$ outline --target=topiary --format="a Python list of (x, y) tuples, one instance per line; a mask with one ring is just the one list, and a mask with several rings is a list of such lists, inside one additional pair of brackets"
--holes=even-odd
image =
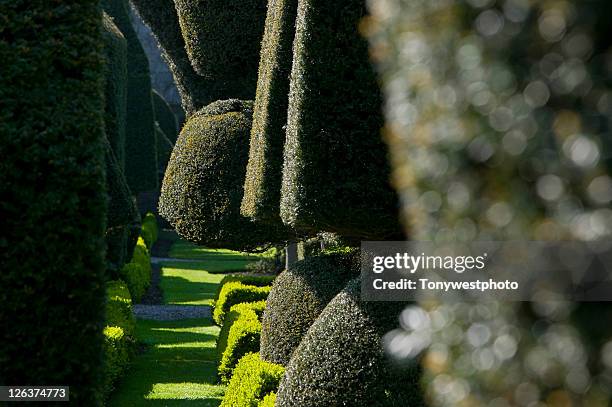
[(104, 361), (102, 367), (103, 371), (102, 390), (102, 394), (104, 399), (108, 398), (113, 389), (113, 385), (128, 367), (130, 356), (130, 341), (122, 328), (117, 326), (108, 326), (103, 329), (104, 341)]
[(327, 305), (308, 331), (293, 354), (279, 386), (275, 405), (279, 407), (330, 406), (424, 406), (418, 383), (418, 373), (415, 368), (402, 372), (393, 367), (387, 359), (383, 350), (381, 336), (396, 325), (398, 315), (405, 304), (394, 302), (363, 302), (360, 297), (360, 279), (354, 279)]
[(127, 97), (125, 155), (125, 176), (131, 190), (134, 194), (158, 189), (157, 157), (153, 106), (151, 94), (151, 84), (148, 60), (130, 21), (127, 0), (103, 0), (102, 4), (106, 12), (113, 18), (114, 22), (123, 34), (127, 42), (127, 64), (128, 80)]
[(218, 299), (223, 286), (227, 283), (232, 282), (240, 282), (246, 285), (259, 286), (259, 287), (266, 286), (271, 286), (276, 276), (258, 275), (242, 273), (240, 274), (228, 274), (224, 276), (218, 285), (214, 300), (216, 302)]
[(0, 325), (0, 384), (10, 386), (40, 383), (70, 386), (70, 402), (76, 405), (101, 406), (104, 299), (104, 238), (106, 211), (104, 168), (104, 64), (101, 13), (96, 0), (65, 0), (60, 3), (43, 0), (13, 0), (0, 2), (0, 123), (0, 248)]
[(135, 323), (132, 311), (132, 299), (127, 285), (122, 280), (118, 280), (114, 281), (111, 281), (106, 284), (106, 305), (105, 322), (106, 326), (112, 326), (121, 327), (126, 335), (133, 337), (134, 335)]
[(103, 13), (104, 38), (106, 62), (105, 113), (105, 126), (107, 138), (121, 170), (124, 170), (125, 158), (125, 137), (126, 115), (127, 89), (127, 44), (123, 35), (107, 14)]
[(130, 262), (124, 265), (120, 272), (120, 276), (126, 283), (134, 302), (139, 302), (149, 286), (151, 281), (151, 273), (152, 271), (149, 252), (143, 239), (139, 238), (136, 246), (134, 247), (133, 256)]
[(249, 353), (240, 360), (235, 370), (234, 376), (230, 382), (220, 407), (269, 406), (274, 406), (272, 393), (276, 389), (284, 371), (282, 366), (260, 360), (258, 353)]
[(297, 0), (269, 0), (264, 34), (261, 49), (258, 79), (250, 141), (249, 159), (244, 187), (244, 194), (241, 207), (241, 213), (256, 220), (276, 223), (280, 223), (280, 196), (282, 161), (282, 154), (285, 138), (285, 126), (287, 122), (289, 83), (292, 59), (292, 47), (295, 30), (295, 21), (297, 9)]
[(171, 156), (173, 148), (173, 145), (159, 125), (159, 123), (155, 123), (155, 127), (156, 135), (158, 171), (158, 179), (160, 180), (160, 184), (162, 184), (165, 173), (166, 168)]
[(274, 407), (275, 405), (276, 397), (276, 393), (274, 392), (270, 392), (272, 393), (268, 393), (258, 404), (257, 407)]
[(304, 259), (295, 263), (293, 267), (281, 273), (275, 281), (270, 292), (262, 322), (262, 331), (260, 352), (263, 359), (275, 363), (286, 365), (308, 329), (316, 319), (329, 301), (345, 287), (348, 281), (359, 274), (358, 253), (354, 252), (347, 254), (324, 254)]
[(364, 0), (355, 0), (339, 2), (320, 0), (299, 0), (297, 22), (294, 44), (281, 195), (281, 215), (283, 222), (297, 229), (311, 232), (328, 231), (355, 238), (390, 239), (401, 234), (397, 217), (397, 197), (388, 182), (389, 168), (386, 149), (380, 137), (383, 121), (381, 111), (382, 101), (374, 72), (370, 65), (366, 41), (360, 37), (356, 26), (366, 15)]
[(225, 248), (241, 250), (254, 250), (267, 243), (284, 239), (287, 233), (283, 230), (255, 223), (240, 215), (240, 209), (248, 151), (248, 138), (252, 114), (252, 101), (227, 100), (213, 103), (191, 117), (182, 130), (167, 168), (159, 202), (159, 213), (170, 222), (181, 236), (200, 245), (217, 248)]
[(159, 125), (159, 126), (172, 145), (176, 142), (179, 130), (178, 124), (176, 116), (164, 98), (154, 89), (152, 92), (152, 97), (155, 114), (155, 118)]
[(256, 302), (240, 303), (232, 306), (226, 317), (217, 342), (217, 351), (218, 375), (222, 383), (228, 383), (233, 373), (234, 368), (240, 359), (249, 352), (255, 352), (259, 350), (261, 330), (261, 325), (260, 318), (265, 306), (265, 300)]
[[(156, 216), (153, 213), (149, 212), (144, 217), (142, 221), (141, 230), (141, 234), (148, 250), (150, 251), (152, 247), (158, 239), (159, 233), (159, 229)], [(146, 234), (147, 238), (144, 237)]]
[(252, 99), (255, 93), (260, 46), (264, 27), (267, 1), (263, 0), (232, 1), (214, 0), (174, 0), (187, 53), (193, 67), (201, 76), (215, 81), (219, 98), (227, 99), (231, 98)]
[(223, 323), (225, 316), (233, 305), (245, 302), (252, 302), (266, 299), (270, 291), (271, 287), (267, 286), (260, 287), (248, 285), (238, 282), (230, 282), (223, 285), (218, 300), (214, 303), (213, 320), (219, 325), (223, 325)]

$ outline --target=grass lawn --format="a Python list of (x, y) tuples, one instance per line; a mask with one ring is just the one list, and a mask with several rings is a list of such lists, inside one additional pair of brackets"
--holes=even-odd
[[(176, 321), (159, 321), (137, 320), (136, 329), (137, 339), (146, 345), (146, 350), (134, 358), (130, 369), (122, 380), (117, 385), (117, 389), (108, 404), (114, 407), (149, 406), (218, 406), (223, 398), (225, 386), (217, 384), (216, 369), (216, 341), (219, 330), (209, 318)], [(262, 255), (248, 255), (227, 250), (204, 249), (179, 240), (171, 247), (170, 256), (198, 260), (194, 262), (174, 262), (170, 261), (162, 263), (162, 276), (161, 283), (166, 303), (173, 304), (207, 305), (213, 300), (223, 275), (210, 273), (244, 269), (248, 262), (258, 259)]]

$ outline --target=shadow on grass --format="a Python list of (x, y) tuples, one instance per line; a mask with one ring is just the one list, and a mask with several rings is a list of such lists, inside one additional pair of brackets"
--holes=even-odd
[(136, 336), (147, 345), (144, 351), (134, 358), (131, 369), (117, 386), (117, 390), (107, 405), (120, 407), (127, 406), (173, 406), (177, 405), (219, 406), (225, 387), (217, 384), (215, 359), (216, 355), (215, 343), (219, 329), (213, 325), (209, 318), (174, 321), (138, 321)]
[(204, 304), (209, 303), (214, 299), (218, 285), (218, 282), (200, 281), (195, 281), (180, 276), (164, 275), (161, 284), (165, 297), (166, 302), (170, 304), (184, 304), (188, 303), (197, 304), (197, 303)]

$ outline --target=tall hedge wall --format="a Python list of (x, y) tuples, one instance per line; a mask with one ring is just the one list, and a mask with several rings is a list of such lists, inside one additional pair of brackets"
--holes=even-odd
[(105, 113), (105, 126), (107, 138), (111, 146), (120, 168), (123, 169), (125, 164), (125, 135), (126, 119), (127, 97), (127, 43), (124, 36), (114, 23), (107, 13), (103, 14), (105, 52), (106, 62), (106, 75), (105, 98), (106, 102)]
[(156, 145), (155, 141), (154, 114), (151, 93), (151, 82), (148, 61), (145, 53), (130, 22), (128, 11), (129, 4), (127, 0), (101, 0), (106, 12), (113, 17), (114, 22), (123, 34), (127, 42), (127, 62), (128, 78), (126, 123), (125, 162), (125, 173), (128, 184), (134, 194), (157, 189), (158, 184)]
[(194, 69), (203, 77), (215, 82), (218, 89), (218, 99), (252, 99), (255, 93), (261, 41), (264, 29), (267, 0), (244, 0), (240, 1), (214, 0), (175, 0), (181, 30), (188, 56)]
[(241, 213), (254, 219), (270, 222), (280, 222), (280, 193), (282, 165), (282, 154), (285, 138), (285, 127), (287, 120), (289, 82), (292, 60), (292, 46), (294, 37), (297, 8), (297, 0), (269, 0), (265, 29), (261, 48), (257, 89), (251, 133), (249, 157), (245, 182)]
[(342, 291), (331, 300), (307, 332), (292, 356), (280, 383), (275, 404), (278, 407), (349, 406), (354, 407), (383, 407), (410, 406), (421, 407), (425, 405), (420, 395), (419, 372), (414, 368), (401, 372), (395, 368), (384, 352), (381, 337), (389, 330), (397, 325), (397, 317), (402, 308), (402, 303), (392, 302), (362, 302), (360, 296), (360, 279), (354, 279)]
[(177, 118), (165, 99), (155, 90), (153, 90), (152, 95), (154, 110), (155, 114), (155, 118), (160, 127), (172, 145), (175, 143), (178, 135), (179, 129)]
[(240, 205), (242, 198), (246, 164), (248, 157), (248, 144), (252, 113), (252, 101), (226, 100), (213, 103), (191, 117), (182, 129), (167, 168), (161, 191), (159, 206), (159, 213), (172, 224), (180, 235), (193, 242), (211, 247), (218, 247), (245, 250), (253, 250), (261, 244), (285, 238), (276, 229), (259, 225), (240, 215)]
[(4, 385), (70, 385), (70, 401), (76, 405), (101, 406), (100, 392), (102, 357), (102, 327), (104, 315), (104, 238), (106, 205), (104, 174), (104, 63), (101, 13), (96, 0), (65, 0), (60, 3), (46, 0), (13, 0), (0, 2), (1, 29), (0, 42), (0, 185), (0, 263), (2, 271), (0, 279), (0, 382)]
[(397, 204), (396, 195), (388, 184), (389, 170), (385, 147), (379, 134), (383, 124), (381, 108), (382, 101), (373, 70), (370, 66), (367, 43), (360, 36), (356, 25), (366, 16), (365, 0), (354, 0), (338, 2), (322, 0), (299, 0), (291, 78), (281, 197), (281, 216), (284, 222), (301, 230), (337, 232), (341, 235), (374, 239), (391, 238), (398, 235)]

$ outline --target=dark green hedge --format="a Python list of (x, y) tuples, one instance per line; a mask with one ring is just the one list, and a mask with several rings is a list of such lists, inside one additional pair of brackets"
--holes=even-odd
[(284, 230), (255, 223), (240, 215), (240, 206), (242, 198), (248, 151), (248, 140), (252, 114), (252, 102), (235, 100), (227, 100), (213, 103), (191, 117), (182, 130), (167, 168), (161, 192), (159, 204), (159, 213), (172, 224), (180, 235), (193, 242), (211, 247), (245, 250), (253, 250), (264, 244), (284, 239)]
[(158, 186), (157, 159), (153, 104), (151, 94), (151, 82), (148, 61), (145, 53), (130, 22), (128, 0), (102, 0), (105, 11), (113, 18), (114, 22), (121, 31), (127, 42), (127, 67), (128, 77), (126, 123), (125, 158), (125, 175), (132, 192), (136, 194), (147, 191), (156, 190)]
[(103, 13), (104, 34), (106, 65), (106, 76), (105, 98), (106, 102), (105, 113), (105, 126), (107, 138), (112, 148), (114, 154), (121, 169), (124, 170), (125, 158), (125, 137), (126, 115), (127, 89), (127, 43), (122, 33), (107, 14)]
[(178, 122), (176, 116), (164, 98), (154, 89), (152, 92), (152, 97), (156, 121), (158, 122), (161, 129), (169, 140), (170, 140), (172, 145), (176, 142), (179, 130)]
[(336, 232), (342, 235), (370, 239), (396, 238), (399, 233), (396, 195), (388, 184), (389, 172), (386, 149), (379, 134), (383, 123), (381, 111), (382, 102), (375, 75), (370, 65), (367, 44), (358, 32), (357, 25), (366, 14), (364, 0), (355, 0), (338, 2), (322, 0), (299, 0), (289, 99), (289, 108), (281, 196), (281, 216), (284, 222), (299, 230)]
[[(277, 388), (284, 371), (283, 367), (278, 365), (261, 360), (258, 353), (251, 353), (241, 358), (235, 370), (235, 373), (230, 382), (220, 407), (273, 406), (273, 401), (270, 405), (270, 395)], [(267, 404), (261, 404), (265, 398)]]
[(330, 300), (344, 288), (349, 280), (359, 274), (359, 265), (356, 253), (341, 254), (335, 253), (315, 256), (299, 261), (291, 268), (280, 274), (275, 281), (268, 297), (267, 304), (263, 319), (260, 353), (263, 359), (272, 362), (286, 365), (308, 329), (316, 319)]
[(166, 168), (171, 156), (173, 148), (173, 144), (168, 138), (165, 133), (160, 126), (159, 123), (155, 123), (156, 139), (156, 143), (158, 170), (158, 178), (161, 184), (163, 180), (165, 173)]
[(256, 220), (280, 223), (280, 194), (283, 151), (287, 118), (289, 83), (292, 60), (292, 47), (295, 30), (295, 21), (297, 9), (297, 0), (269, 0), (265, 29), (261, 49), (258, 80), (250, 142), (249, 158), (244, 188), (241, 213)]
[(104, 298), (104, 239), (106, 208), (104, 173), (104, 69), (102, 17), (97, 1), (86, 0), (54, 2), (46, 0), (13, 0), (0, 2), (0, 181), (0, 269), (0, 383), (4, 385), (70, 385), (70, 400), (74, 405), (97, 406), (101, 404)]
[(382, 335), (397, 326), (398, 316), (405, 304), (394, 302), (362, 302), (360, 296), (360, 279), (354, 279), (327, 305), (307, 332), (292, 356), (278, 390), (276, 402), (277, 407), (349, 406), (353, 407), (412, 406), (419, 407), (424, 405), (420, 396), (419, 375), (415, 368), (402, 372), (393, 367), (386, 357), (381, 342)]
[(215, 82), (219, 96), (225, 99), (233, 98), (250, 99), (254, 97), (256, 88), (260, 46), (264, 28), (267, 0), (257, 0), (229, 1), (225, 0), (174, 0), (186, 49), (193, 67), (201, 76)]

